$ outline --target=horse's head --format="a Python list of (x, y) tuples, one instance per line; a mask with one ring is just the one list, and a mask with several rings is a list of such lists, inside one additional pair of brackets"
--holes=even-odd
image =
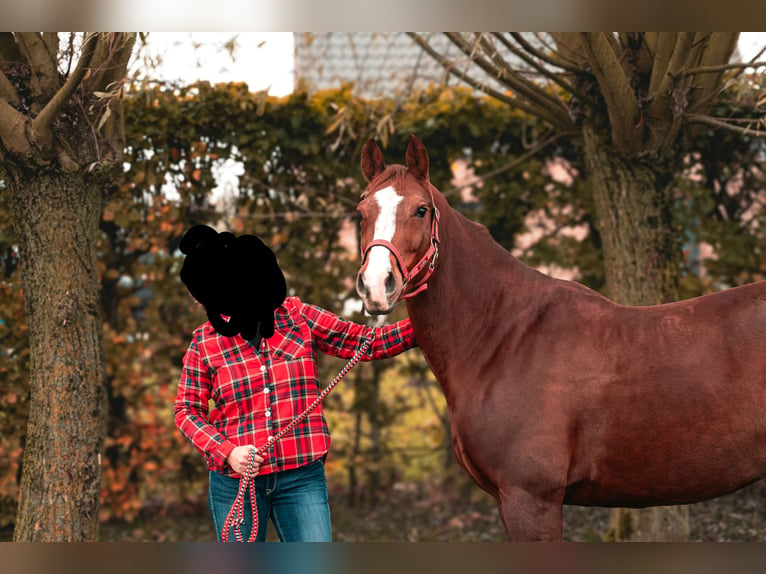
[(398, 165), (386, 166), (381, 150), (371, 139), (366, 143), (362, 151), (361, 168), (368, 185), (357, 208), (361, 216), (361, 237), (362, 265), (357, 277), (357, 291), (367, 311), (372, 314), (384, 314), (390, 312), (399, 299), (417, 294), (425, 288), (425, 281), (433, 270), (438, 254), (438, 212), (434, 204), (433, 189), (429, 181), (428, 158), (425, 147), (417, 137), (411, 135), (406, 155), (406, 166)]

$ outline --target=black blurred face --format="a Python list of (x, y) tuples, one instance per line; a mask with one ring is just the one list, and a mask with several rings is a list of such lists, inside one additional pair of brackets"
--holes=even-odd
[[(200, 226), (195, 226), (186, 235), (192, 234), (188, 241), (182, 239), (182, 251), (187, 254), (181, 272), (181, 278), (191, 293), (206, 309), (209, 318), (216, 331), (225, 336), (240, 334), (248, 339), (259, 331), (266, 338), (273, 334), (274, 324), (273, 313), (284, 301), (286, 294), (286, 282), (273, 252), (257, 237), (250, 235), (236, 237), (229, 233), (211, 234)], [(222, 319), (221, 314), (230, 317), (228, 322)]]

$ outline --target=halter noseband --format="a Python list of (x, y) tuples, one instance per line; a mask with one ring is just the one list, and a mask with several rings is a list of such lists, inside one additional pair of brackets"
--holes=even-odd
[[(411, 298), (427, 289), (427, 281), (434, 271), (439, 252), (438, 248), (439, 240), (438, 228), (439, 212), (436, 206), (431, 191), (432, 211), (432, 219), (430, 245), (428, 249), (417, 263), (411, 269), (407, 271), (404, 260), (399, 251), (391, 242), (384, 240), (372, 240), (364, 251), (361, 265), (364, 265), (372, 247), (377, 245), (385, 247), (393, 254), (402, 277), (402, 292), (400, 299)], [(422, 272), (428, 264), (428, 268), (422, 278), (414, 284), (409, 292), (405, 294), (404, 289), (412, 279)]]

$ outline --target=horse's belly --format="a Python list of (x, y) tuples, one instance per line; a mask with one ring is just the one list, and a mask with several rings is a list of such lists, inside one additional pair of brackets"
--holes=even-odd
[[(750, 435), (746, 433), (734, 440), (721, 437), (719, 442), (711, 441), (684, 445), (676, 441), (669, 446), (645, 444), (643, 450), (619, 445), (614, 445), (600, 456), (574, 464), (591, 469), (588, 473), (573, 474), (567, 487), (564, 502), (568, 504), (613, 507), (638, 507), (695, 503), (730, 493), (766, 476), (766, 446), (760, 433)], [(759, 440), (762, 448), (755, 447)]]
[(563, 503), (568, 505), (610, 507), (640, 508), (654, 506), (665, 506), (696, 503), (716, 498), (728, 494), (759, 480), (763, 476), (755, 476), (733, 484), (715, 484), (703, 490), (685, 490), (683, 486), (671, 488), (666, 485), (651, 489), (645, 489), (625, 487), (616, 489), (611, 485), (580, 483), (567, 488)]

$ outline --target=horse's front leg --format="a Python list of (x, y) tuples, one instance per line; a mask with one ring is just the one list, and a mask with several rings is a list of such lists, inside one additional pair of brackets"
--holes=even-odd
[(500, 487), (497, 498), (499, 512), (505, 528), (509, 541), (562, 541), (562, 509), (563, 495), (543, 498), (536, 494), (514, 486)]

